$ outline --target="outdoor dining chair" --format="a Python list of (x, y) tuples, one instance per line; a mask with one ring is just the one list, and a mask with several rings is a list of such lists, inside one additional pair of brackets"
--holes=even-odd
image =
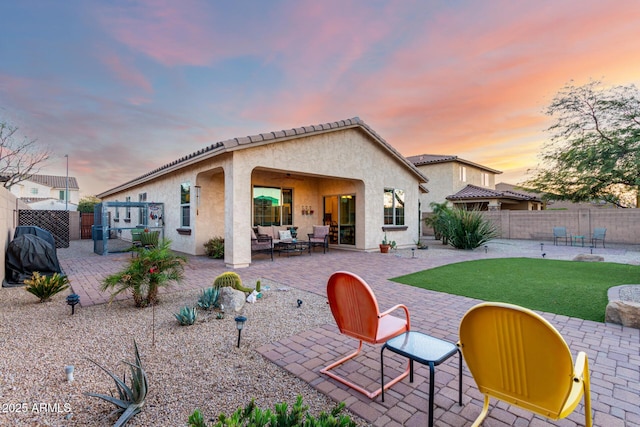
[(465, 361), (484, 399), (482, 411), (475, 421), (473, 427), (479, 426), (488, 414), (491, 397), (554, 420), (564, 418), (573, 412), (584, 396), (585, 426), (592, 427), (589, 369), (587, 355), (584, 351), (579, 351), (574, 365), (570, 349), (561, 335), (549, 322), (531, 310), (511, 304), (491, 302), (474, 306), (464, 315), (459, 328), (459, 345)]
[[(331, 311), (339, 329), (342, 334), (359, 340), (359, 347), (355, 352), (331, 364), (320, 371), (322, 373), (373, 399), (383, 391), (381, 387), (374, 391), (369, 391), (332, 371), (333, 369), (357, 356), (363, 348), (363, 342), (371, 344), (381, 344), (392, 338), (410, 330), (410, 318), (408, 309), (405, 305), (399, 304), (381, 313), (375, 296), (369, 285), (361, 278), (355, 274), (343, 271), (337, 271), (330, 276), (327, 286), (327, 295)], [(406, 370), (392, 380), (385, 384), (384, 388), (387, 389), (407, 376), (411, 370), (408, 362)], [(404, 318), (392, 316), (389, 314), (398, 309), (404, 310)]]
[(597, 242), (601, 240), (603, 248), (605, 247), (605, 242), (606, 228), (594, 228), (594, 230), (592, 236), (592, 245), (593, 247), (597, 247)]
[(564, 239), (565, 241), (565, 245), (567, 245), (569, 240), (569, 235), (568, 235), (566, 227), (553, 227), (553, 231), (554, 245), (557, 245), (559, 239)]

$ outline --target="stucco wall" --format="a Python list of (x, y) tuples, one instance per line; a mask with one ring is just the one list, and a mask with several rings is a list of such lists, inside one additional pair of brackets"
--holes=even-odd
[(16, 224), (16, 213), (18, 209), (30, 209), (27, 205), (17, 199), (16, 196), (4, 188), (0, 188), (0, 245), (3, 249), (0, 261), (0, 276), (2, 280), (4, 280), (5, 274), (5, 264), (6, 250), (13, 236)]
[[(202, 244), (211, 237), (224, 234), (226, 246), (242, 258), (233, 261), (233, 265), (250, 264), (250, 226), (252, 222), (252, 185), (261, 185), (294, 188), (294, 223), (305, 237), (313, 225), (322, 223), (322, 196), (347, 193), (356, 195), (357, 211), (356, 248), (362, 250), (376, 250), (384, 235), (382, 230), (384, 215), (383, 205), (385, 187), (405, 190), (405, 220), (408, 230), (388, 232), (389, 239), (395, 240), (400, 247), (411, 245), (418, 237), (418, 178), (402, 162), (392, 156), (362, 130), (356, 128), (297, 138), (272, 144), (253, 144), (249, 149), (240, 149), (179, 169), (172, 173), (105, 199), (124, 201), (126, 196), (131, 196), (131, 201), (137, 201), (139, 192), (147, 192), (147, 201), (163, 202), (165, 206), (165, 236), (173, 240), (173, 249), (192, 254), (203, 254)], [(192, 234), (186, 236), (177, 234), (179, 219), (180, 184), (186, 181), (191, 182), (191, 214)], [(314, 215), (301, 215), (302, 206), (313, 206)], [(295, 179), (283, 179), (283, 172), (290, 173)], [(196, 194), (196, 185), (200, 186), (200, 198)]]

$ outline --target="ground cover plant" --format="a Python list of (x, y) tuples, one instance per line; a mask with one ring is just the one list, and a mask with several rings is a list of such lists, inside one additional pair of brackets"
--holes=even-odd
[(483, 300), (513, 303), (527, 308), (589, 320), (603, 322), (607, 303), (607, 290), (611, 287), (624, 284), (637, 283), (640, 276), (640, 266), (624, 264), (596, 262), (584, 262), (523, 258), (505, 258), (470, 261), (448, 265), (391, 279), (397, 282), (431, 290)]

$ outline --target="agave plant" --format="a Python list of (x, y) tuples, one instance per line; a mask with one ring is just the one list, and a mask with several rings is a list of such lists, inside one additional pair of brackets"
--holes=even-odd
[(69, 286), (69, 281), (67, 276), (55, 273), (51, 276), (44, 276), (37, 272), (33, 272), (31, 279), (28, 279), (23, 282), (26, 284), (25, 290), (39, 298), (41, 302), (46, 302), (54, 295), (68, 288)]
[(181, 309), (179, 313), (175, 313), (174, 315), (180, 324), (182, 326), (193, 325), (197, 318), (197, 309), (194, 307), (190, 307), (186, 306)]
[(447, 237), (450, 245), (458, 249), (474, 249), (497, 237), (498, 233), (498, 229), (492, 222), (485, 218), (481, 212), (477, 210), (469, 210), (454, 208), (449, 213), (445, 228), (445, 234)]
[(139, 413), (144, 405), (148, 390), (148, 384), (147, 375), (142, 366), (137, 344), (134, 339), (135, 359), (135, 363), (122, 362), (129, 366), (131, 375), (130, 381), (131, 385), (130, 387), (126, 385), (126, 373), (121, 379), (117, 376), (90, 358), (89, 360), (109, 375), (114, 381), (116, 386), (118, 397), (110, 395), (88, 392), (83, 394), (92, 397), (97, 397), (115, 405), (117, 407), (113, 413), (122, 413), (114, 425), (114, 427), (120, 427), (125, 425), (131, 418)]
[(101, 289), (105, 291), (111, 289), (113, 297), (124, 291), (130, 291), (133, 295), (135, 306), (140, 307), (156, 304), (158, 297), (158, 291), (161, 286), (168, 286), (170, 282), (174, 281), (179, 283), (183, 277), (185, 258), (172, 252), (170, 248), (171, 240), (164, 239), (155, 249), (138, 248), (133, 249), (138, 253), (137, 257), (131, 258), (128, 266), (123, 270), (104, 279)]
[(219, 291), (219, 287), (208, 287), (210, 288), (203, 289), (201, 294), (198, 300), (197, 305), (201, 308), (208, 310), (214, 308), (218, 305)]

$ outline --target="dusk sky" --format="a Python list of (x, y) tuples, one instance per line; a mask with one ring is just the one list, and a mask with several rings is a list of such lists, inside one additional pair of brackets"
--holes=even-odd
[(577, 86), (601, 78), (606, 85), (640, 85), (640, 0), (437, 1), (321, 0), (269, 1), (141, 0), (119, 1), (67, 0), (0, 0), (2, 23), (0, 27), (0, 120), (20, 127), (20, 133), (49, 147), (55, 154), (41, 174), (65, 175), (65, 154), (69, 154), (69, 174), (78, 178), (82, 195), (97, 194), (215, 142), (235, 137), (359, 117), (405, 156), (428, 153), (454, 155), (504, 172), (496, 182), (522, 182), (527, 169), (536, 166), (542, 145), (548, 141), (549, 118), (542, 113), (556, 93), (572, 79)]

